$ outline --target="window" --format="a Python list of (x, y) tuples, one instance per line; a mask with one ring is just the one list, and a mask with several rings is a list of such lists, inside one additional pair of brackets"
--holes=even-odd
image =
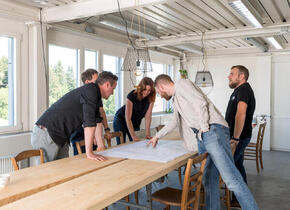
[(104, 109), (107, 115), (114, 115), (115, 113), (120, 107), (122, 103), (122, 95), (121, 86), (122, 86), (121, 82), (122, 80), (120, 70), (122, 65), (122, 61), (123, 59), (119, 57), (107, 55), (103, 55), (103, 70), (105, 71), (109, 71), (118, 76), (118, 83), (113, 95), (110, 96), (107, 100), (103, 100)]
[[(158, 75), (166, 73), (165, 69), (166, 65), (164, 64), (160, 64), (152, 63), (152, 67), (153, 71), (151, 72), (147, 72), (147, 77), (151, 77), (154, 82), (155, 79)], [(160, 112), (164, 112), (166, 109), (166, 100), (161, 98), (157, 93), (153, 109), (153, 113)]]
[[(168, 113), (172, 113), (173, 112), (172, 99), (168, 100), (170, 101), (166, 101), (166, 110), (164, 110)], [(172, 80), (174, 79), (173, 76), (173, 65), (167, 65), (167, 70), (166, 74), (170, 76)]]
[(98, 52), (91, 50), (85, 50), (85, 68), (84, 70), (91, 68), (98, 70)]
[(65, 94), (70, 91), (77, 87), (79, 83), (79, 50), (52, 45), (49, 45), (49, 106), (56, 102), (60, 98)]
[(15, 110), (16, 103), (15, 70), (15, 38), (11, 37), (6, 37), (0, 36), (0, 127), (16, 126), (16, 113), (16, 108)]

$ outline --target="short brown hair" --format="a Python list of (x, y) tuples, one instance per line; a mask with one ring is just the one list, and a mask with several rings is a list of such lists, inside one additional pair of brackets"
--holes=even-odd
[(149, 96), (148, 94), (149, 100), (150, 103), (155, 101), (156, 93), (156, 91), (154, 87), (154, 83), (152, 79), (148, 77), (144, 77), (139, 83), (134, 92), (135, 94), (136, 92), (138, 100), (141, 100), (142, 98), (142, 90), (143, 92), (146, 88), (146, 86), (150, 86), (151, 90)]
[(98, 71), (94, 69), (90, 68), (88, 69), (86, 69), (83, 73), (82, 71), (81, 78), (84, 85), (85, 83), (86, 80), (91, 80), (93, 75), (96, 74), (98, 74)]
[(166, 84), (173, 83), (174, 83), (173, 80), (170, 78), (171, 77), (165, 74), (161, 74), (157, 76), (154, 83), (155, 87), (160, 83)]
[(105, 83), (106, 82), (110, 82), (111, 86), (116, 82), (118, 81), (118, 77), (112, 73), (108, 71), (104, 71), (100, 73), (96, 82), (96, 83), (101, 85)]
[(231, 69), (237, 68), (239, 70), (239, 74), (244, 74), (245, 80), (247, 81), (249, 77), (249, 71), (245, 66), (241, 65), (235, 65), (234, 67), (233, 65)]

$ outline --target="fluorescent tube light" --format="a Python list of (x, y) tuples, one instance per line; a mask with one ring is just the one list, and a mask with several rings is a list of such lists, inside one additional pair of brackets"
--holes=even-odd
[(267, 40), (277, 49), (283, 49), (283, 48), (279, 42), (273, 37), (267, 37)]
[(262, 28), (262, 21), (260, 17), (258, 17), (258, 13), (250, 3), (246, 0), (229, 0), (229, 5), (235, 10), (243, 17), (247, 20), (254, 26), (257, 28)]

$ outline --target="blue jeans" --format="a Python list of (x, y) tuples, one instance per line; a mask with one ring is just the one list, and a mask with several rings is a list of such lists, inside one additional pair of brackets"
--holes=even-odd
[[(209, 156), (207, 160), (204, 173), (203, 182), (205, 190), (206, 200), (206, 210), (220, 210), (219, 173), (223, 180), (229, 189), (234, 192), (243, 210), (257, 210), (258, 206), (247, 185), (244, 181), (240, 173), (235, 166), (229, 142), (230, 139), (229, 130), (228, 128), (218, 124), (211, 124), (209, 131), (202, 134), (202, 140), (199, 140), (197, 134), (199, 154), (200, 153), (208, 152)], [(192, 130), (196, 132), (196, 128)]]
[(235, 152), (234, 154), (234, 158), (235, 164), (237, 168), (241, 174), (245, 182), (247, 183), (247, 178), (245, 169), (243, 164), (244, 160), (244, 152), (249, 143), (251, 139), (252, 138), (248, 138), (244, 139), (240, 139)]
[[(128, 135), (130, 141), (134, 141), (133, 140), (131, 136), (127, 127), (127, 126), (126, 122), (123, 122), (115, 115), (113, 123), (113, 128), (115, 132), (117, 132), (121, 131), (123, 133), (124, 141), (125, 144), (126, 140), (126, 135)], [(117, 141), (117, 145), (121, 144), (120, 138), (118, 137), (116, 137)], [(141, 130), (139, 129), (134, 129), (135, 131), (137, 130)]]

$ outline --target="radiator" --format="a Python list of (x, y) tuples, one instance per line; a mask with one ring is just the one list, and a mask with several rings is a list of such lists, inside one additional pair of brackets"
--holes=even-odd
[(3, 174), (13, 172), (14, 170), (11, 159), (9, 159), (15, 155), (8, 155), (6, 156), (0, 156), (0, 174)]

